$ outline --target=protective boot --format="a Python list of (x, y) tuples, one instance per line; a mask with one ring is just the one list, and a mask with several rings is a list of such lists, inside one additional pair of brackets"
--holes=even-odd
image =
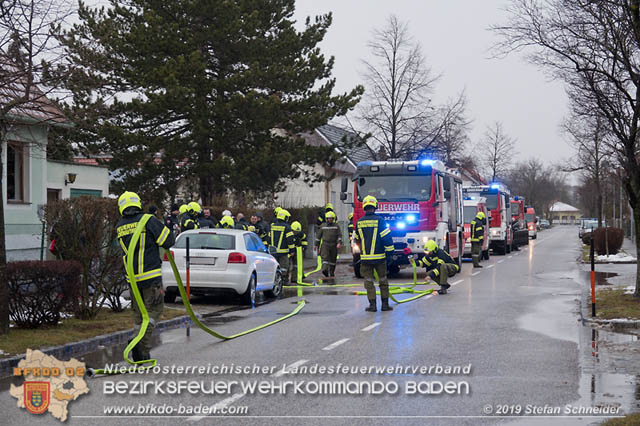
[(389, 299), (387, 298), (382, 298), (381, 301), (381, 311), (392, 311), (393, 309), (394, 308), (389, 305)]
[[(145, 360), (150, 358), (145, 358), (144, 355), (140, 349), (138, 345), (134, 346), (130, 353), (133, 361), (140, 361)], [(129, 339), (127, 344), (131, 343), (133, 339)]]
[(370, 299), (369, 301), (369, 305), (366, 309), (365, 307), (365, 311), (370, 312), (376, 312), (377, 310), (376, 299)]
[(441, 284), (441, 288), (438, 290), (438, 294), (445, 295), (443, 294), (447, 294), (447, 291), (449, 287), (450, 289), (450, 284)]

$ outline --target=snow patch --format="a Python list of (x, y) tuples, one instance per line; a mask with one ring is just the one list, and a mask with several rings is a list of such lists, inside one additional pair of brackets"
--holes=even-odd
[(636, 262), (638, 259), (624, 252), (621, 252), (615, 255), (598, 255), (595, 260), (601, 262), (609, 262), (613, 263), (620, 262)]
[(635, 286), (629, 286), (624, 289), (625, 290), (624, 294), (633, 294), (635, 291)]

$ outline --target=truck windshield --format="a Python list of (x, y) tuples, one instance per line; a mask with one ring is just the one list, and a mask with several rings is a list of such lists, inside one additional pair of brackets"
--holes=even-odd
[(477, 213), (477, 207), (475, 206), (464, 206), (464, 223), (467, 224), (471, 223), (471, 222), (475, 217)]
[(494, 210), (498, 208), (498, 194), (493, 193), (495, 194), (487, 193), (483, 192), (481, 196), (486, 198), (486, 206), (487, 210)]
[(534, 222), (534, 214), (529, 213), (525, 215), (527, 223), (528, 222)]
[(380, 175), (378, 176), (362, 176), (358, 178), (357, 183), (358, 200), (362, 201), (362, 199), (368, 195), (372, 195), (379, 201), (428, 201), (431, 197), (431, 176), (421, 175), (406, 176)]
[(511, 205), (511, 212), (512, 216), (518, 216), (519, 214), (519, 204), (514, 203), (512, 204)]

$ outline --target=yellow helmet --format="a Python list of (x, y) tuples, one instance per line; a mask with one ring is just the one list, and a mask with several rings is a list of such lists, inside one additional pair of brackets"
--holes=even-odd
[(363, 200), (363, 208), (365, 208), (369, 206), (372, 206), (377, 209), (378, 203), (376, 198), (370, 195), (367, 195)]
[(119, 197), (118, 202), (119, 211), (122, 216), (125, 209), (129, 207), (137, 207), (140, 209), (142, 209), (140, 197), (134, 192), (126, 191)]
[(476, 217), (482, 220), (483, 219), (486, 217), (484, 213), (481, 211), (477, 213)]
[(325, 210), (331, 210), (331, 212), (334, 208), (332, 204), (333, 203), (327, 203), (325, 207)]
[(436, 241), (432, 240), (428, 240), (425, 245), (425, 250), (428, 252), (432, 252), (437, 250), (438, 248)]
[(256, 227), (253, 225), (249, 225), (248, 227), (248, 231), (253, 232), (255, 233), (256, 231)]
[(179, 214), (181, 215), (187, 212), (188, 212), (189, 208), (190, 207), (186, 204), (182, 204), (179, 208)]
[(234, 228), (235, 224), (233, 218), (230, 216), (223, 216), (220, 221), (220, 224), (222, 228)]
[(329, 218), (336, 220), (337, 216), (336, 215), (333, 211), (329, 211), (325, 213), (325, 217), (328, 221)]
[(201, 207), (198, 202), (193, 201), (188, 204), (189, 211), (190, 210), (198, 214), (202, 211)]
[(291, 225), (292, 230), (298, 232), (300, 232), (302, 228), (300, 222), (296, 221), (294, 221)]
[(279, 213), (282, 209), (282, 208), (278, 206), (278, 208), (277, 206), (274, 210), (274, 215), (277, 217)]
[(277, 214), (277, 219), (285, 221), (291, 216), (289, 212), (287, 210), (280, 208), (280, 209)]
[(348, 219), (351, 220), (352, 220), (354, 215), (353, 212), (350, 212), (348, 215)]

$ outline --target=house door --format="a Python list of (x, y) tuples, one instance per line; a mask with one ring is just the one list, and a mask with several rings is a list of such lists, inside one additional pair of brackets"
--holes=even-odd
[(48, 188), (47, 191), (47, 204), (52, 203), (50, 202), (56, 201), (60, 199), (60, 190), (58, 189), (52, 189)]

